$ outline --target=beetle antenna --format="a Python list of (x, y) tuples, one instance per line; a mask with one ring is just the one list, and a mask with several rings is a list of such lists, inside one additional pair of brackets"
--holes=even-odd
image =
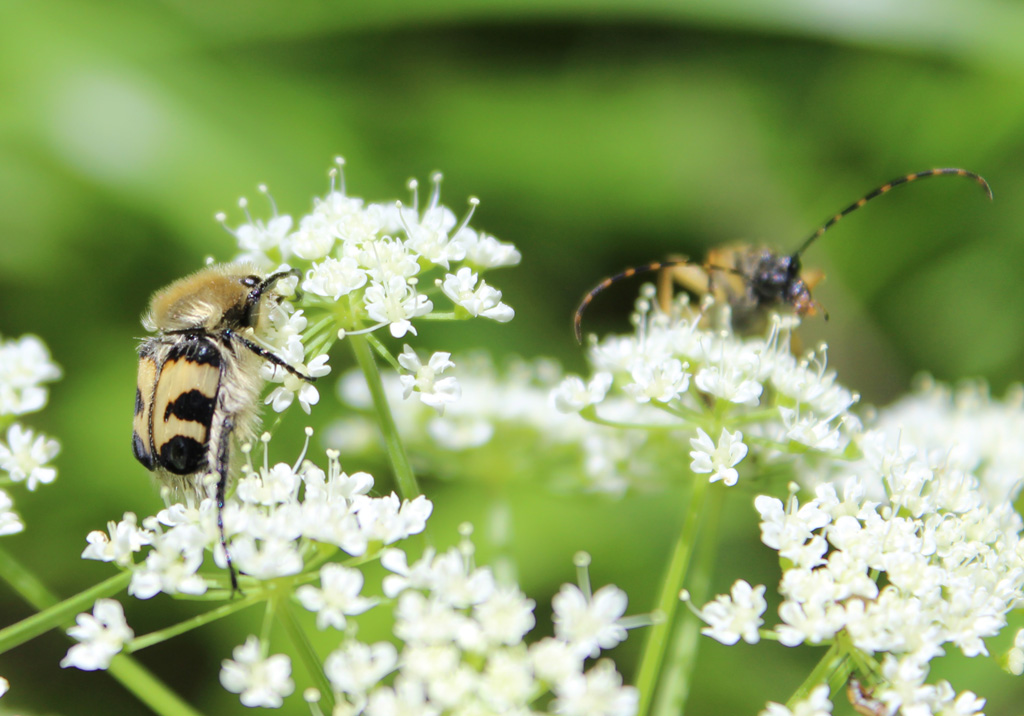
[(910, 183), (923, 178), (946, 175), (952, 175), (970, 179), (979, 184), (986, 193), (989, 199), (993, 199), (993, 193), (987, 181), (978, 174), (959, 168), (935, 168), (905, 175), (876, 188), (830, 218), (811, 235), (791, 256), (798, 259), (804, 251), (831, 227), (847, 215), (859, 209), (868, 202), (890, 191), (899, 185)]
[(699, 266), (710, 271), (723, 271), (733, 273), (748, 278), (735, 268), (706, 265), (695, 262), (688, 259), (677, 259), (650, 263), (628, 268), (601, 281), (584, 296), (574, 314), (574, 329), (577, 342), (582, 344), (582, 322), (583, 314), (596, 296), (612, 285), (622, 280), (630, 278), (638, 274), (651, 272), (682, 265), (690, 265)]

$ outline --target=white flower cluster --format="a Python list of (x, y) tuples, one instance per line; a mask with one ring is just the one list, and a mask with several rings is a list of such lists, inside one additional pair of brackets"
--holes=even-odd
[[(49, 390), (42, 384), (59, 379), (61, 371), (52, 361), (44, 343), (35, 336), (28, 335), (17, 339), (0, 342), (0, 425), (5, 425), (11, 418), (40, 410), (46, 405)], [(6, 433), (6, 440), (0, 439), (0, 486), (23, 482), (28, 490), (33, 491), (41, 484), (49, 484), (56, 478), (57, 470), (49, 465), (61, 449), (56, 440), (34, 432), (18, 422), (11, 422)], [(24, 523), (16, 511), (11, 496), (0, 488), (0, 536), (18, 533), (24, 529)]]
[[(625, 685), (611, 662), (604, 659), (585, 672), (585, 659), (624, 640), (626, 630), (618, 624), (626, 605), (625, 594), (609, 585), (588, 598), (577, 586), (566, 585), (553, 601), (556, 634), (528, 646), (522, 640), (535, 625), (534, 604), (515, 587), (500, 586), (489, 568), (472, 566), (472, 544), (467, 541), (440, 555), (429, 549), (411, 565), (404, 551), (392, 548), (383, 552), (381, 562), (392, 573), (383, 579), (382, 594), (394, 604), (394, 634), (403, 642), (400, 650), (388, 641), (369, 644), (348, 637), (325, 660), (325, 671), (339, 701), (335, 713), (363, 713), (374, 716), (402, 713), (429, 715), (448, 713), (536, 713), (534, 702), (551, 692), (550, 713), (584, 716), (629, 716), (637, 710), (636, 690)], [(312, 604), (318, 610), (318, 624), (339, 627), (338, 614), (359, 612), (372, 604), (355, 602), (361, 579), (341, 579), (340, 572), (321, 578), (321, 589), (311, 588)]]
[[(476, 479), (479, 465), (472, 456), (486, 450), (492, 471), (507, 471), (497, 480), (535, 479), (542, 474), (546, 485), (619, 494), (638, 474), (657, 477), (656, 464), (664, 464), (666, 451), (677, 457), (678, 449), (666, 436), (652, 436), (639, 431), (623, 431), (579, 420), (554, 409), (552, 391), (562, 374), (552, 361), (513, 362), (500, 372), (488, 357), (479, 354), (458, 358), (459, 382), (438, 376), (452, 363), (447, 353), (434, 354), (426, 366), (409, 350), (398, 357), (409, 375), (382, 374), (388, 400), (397, 405), (404, 396), (419, 395), (423, 406), (409, 405), (395, 411), (395, 421), (406, 445), (423, 461), (436, 459), (437, 471), (453, 478)], [(352, 417), (337, 421), (327, 432), (326, 443), (348, 455), (377, 450), (377, 436), (366, 429), (365, 422)], [(350, 372), (338, 383), (342, 401), (355, 407), (369, 409), (372, 400), (360, 372)]]
[[(985, 703), (968, 690), (957, 694), (949, 683), (926, 684), (930, 661), (951, 645), (968, 657), (989, 655), (985, 639), (996, 636), (1007, 624), (1007, 614), (1024, 606), (1024, 521), (1013, 506), (1024, 483), (1024, 455), (1018, 435), (1024, 428), (1024, 404), (1018, 391), (1005, 401), (993, 401), (979, 386), (968, 386), (955, 393), (941, 386), (930, 385), (879, 414), (876, 426), (856, 437), (863, 458), (833, 467), (833, 479), (823, 483), (821, 473), (808, 470), (802, 481), (814, 490), (814, 497), (801, 503), (794, 494), (785, 502), (763, 494), (754, 501), (761, 516), (762, 541), (777, 552), (785, 568), (779, 590), (784, 600), (779, 609), (781, 623), (773, 627), (779, 641), (786, 645), (829, 643), (842, 633), (854, 647), (882, 662), (871, 694), (889, 713), (926, 714), (976, 714)], [(710, 626), (704, 632), (727, 644), (756, 633), (765, 604), (750, 610), (749, 585), (739, 595), (721, 596), (702, 611)]]
[[(318, 547), (332, 545), (353, 556), (363, 556), (371, 546), (387, 545), (422, 531), (433, 506), (423, 497), (401, 502), (395, 494), (375, 498), (367, 495), (374, 482), (367, 473), (344, 474), (334, 452), (328, 454), (328, 472), (301, 458), (294, 466), (283, 463), (244, 468), (236, 493), (238, 498), (225, 505), (223, 516), (226, 539), (234, 568), (247, 575), (262, 580), (300, 573), (307, 559), (318, 554)], [(213, 551), (218, 566), (226, 566), (217, 523), (218, 512), (214, 500), (205, 498), (198, 506), (176, 503), (139, 523), (130, 512), (107, 532), (92, 531), (82, 558), (111, 562), (134, 570), (128, 592), (143, 600), (162, 593), (204, 594), (210, 583), (198, 572), (207, 550)], [(134, 555), (145, 546), (151, 547), (143, 560), (136, 565)]]
[[(502, 301), (502, 293), (479, 278), (479, 271), (518, 264), (521, 257), (516, 247), (467, 226), (478, 200), (471, 200), (469, 212), (460, 222), (454, 213), (440, 203), (440, 174), (432, 176), (433, 188), (426, 206), (420, 207), (416, 181), (410, 182), (413, 206), (407, 207), (399, 203), (367, 203), (334, 186), (337, 170), (333, 170), (330, 193), (315, 200), (313, 210), (299, 219), (296, 228), (290, 215), (276, 215), (267, 222), (252, 219), (232, 231), (242, 252), (237, 260), (250, 261), (267, 270), (284, 262), (305, 270), (299, 288), (306, 294), (301, 304), (312, 309), (330, 304), (340, 334), (373, 331), (387, 326), (394, 338), (417, 333), (412, 321), (434, 312), (434, 300), (443, 296), (453, 304), (456, 317), (482, 316), (502, 323), (513, 319), (514, 311)], [(244, 199), (240, 205), (248, 211)], [(343, 311), (333, 306), (341, 303)]]
[(651, 308), (649, 286), (639, 302), (634, 335), (610, 336), (590, 347), (589, 356), (594, 374), (588, 384), (576, 376), (565, 379), (554, 393), (555, 404), (560, 410), (580, 412), (588, 419), (627, 428), (679, 429), (674, 438), (688, 437), (693, 448), (691, 469), (733, 486), (740, 475), (736, 467), (749, 451), (743, 436), (761, 446), (757, 454), (766, 460), (784, 459), (788, 453), (803, 453), (809, 449), (830, 454), (843, 453), (861, 422), (849, 411), (859, 397), (836, 382), (834, 372), (827, 369), (826, 349), (822, 347), (799, 358), (790, 353), (791, 333), (797, 319), (773, 316), (767, 337), (742, 337), (729, 332), (703, 328), (703, 313), (693, 312), (682, 295), (669, 315)]
[[(249, 472), (238, 487), (239, 502), (224, 509), (234, 566), (251, 578), (268, 579), (294, 578), (294, 600), (316, 615), (316, 628), (337, 630), (345, 636), (322, 662), (334, 693), (337, 714), (539, 713), (537, 704), (547, 704), (548, 712), (572, 716), (633, 716), (639, 703), (635, 688), (625, 686), (611, 661), (604, 658), (587, 668), (588, 661), (626, 639), (626, 594), (610, 584), (594, 592), (565, 584), (553, 600), (555, 634), (527, 646), (524, 639), (535, 625), (534, 603), (515, 586), (500, 585), (490, 568), (474, 566), (472, 543), (467, 539), (441, 555), (429, 548), (412, 563), (404, 550), (389, 545), (423, 530), (431, 504), (422, 498), (400, 505), (395, 497), (370, 498), (373, 480), (367, 473), (344, 474), (332, 452), (327, 473), (305, 460), (300, 470), (283, 463)], [(207, 499), (198, 508), (176, 505), (145, 521), (142, 528), (130, 512), (107, 532), (91, 532), (83, 557), (116, 563), (134, 570), (129, 592), (143, 600), (158, 593), (202, 594), (209, 584), (197, 571), (205, 550), (220, 550), (215, 507)], [(289, 657), (269, 654), (269, 644), (252, 635), (222, 664), (221, 683), (247, 706), (279, 707), (294, 690)], [(92, 615), (82, 614), (71, 633), (78, 641), (61, 665), (102, 670), (133, 636), (118, 602), (99, 599)], [(378, 555), (387, 572), (375, 596), (364, 595), (364, 572), (333, 561), (320, 566), (316, 585), (303, 572), (305, 557), (322, 560), (329, 545), (359, 559)], [(402, 644), (360, 642), (353, 619), (382, 604), (393, 610), (393, 633)], [(147, 545), (152, 549), (137, 565), (133, 556)]]

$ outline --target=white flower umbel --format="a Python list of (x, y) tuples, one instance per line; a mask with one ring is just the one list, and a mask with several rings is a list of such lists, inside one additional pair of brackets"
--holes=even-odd
[[(335, 713), (391, 714), (500, 713), (635, 713), (637, 698), (607, 659), (586, 672), (586, 660), (623, 641), (630, 618), (623, 619), (626, 594), (610, 584), (591, 595), (588, 588), (565, 587), (554, 600), (555, 635), (526, 646), (536, 622), (535, 605), (515, 584), (499, 582), (491, 568), (477, 565), (468, 525), (459, 544), (440, 553), (428, 548), (417, 559), (408, 558), (402, 540), (423, 531), (433, 506), (423, 497), (403, 502), (393, 495), (373, 497), (373, 480), (367, 473), (344, 474), (335, 451), (328, 452), (326, 470), (316, 466), (303, 452), (294, 464), (270, 463), (270, 437), (262, 438), (263, 465), (253, 467), (253, 450), (247, 449), (242, 481), (221, 513), (211, 499), (197, 505), (173, 504), (141, 524), (130, 513), (104, 533), (91, 533), (84, 557), (107, 561), (133, 573), (128, 592), (144, 600), (159, 593), (218, 596), (227, 594), (228, 577), (201, 569), (209, 553), (222, 569), (225, 565), (217, 519), (222, 515), (227, 544), (246, 602), (292, 599), (316, 614), (317, 628), (333, 628), (338, 644), (322, 661)], [(222, 663), (221, 683), (247, 706), (279, 707), (294, 690), (290, 660), (253, 635)], [(368, 611), (389, 609), (394, 642), (370, 644), (359, 641)], [(378, 558), (389, 575), (371, 581), (358, 566)], [(131, 634), (127, 632), (106, 652), (112, 655)], [(93, 635), (92, 648), (115, 641)], [(92, 617), (83, 614), (79, 621), (92, 625)]]
[(111, 599), (100, 599), (95, 602), (92, 614), (82, 613), (76, 617), (76, 625), (67, 630), (67, 634), (79, 642), (71, 647), (59, 664), (64, 668), (72, 667), (87, 671), (106, 669), (114, 656), (122, 650), (124, 643), (134, 638), (134, 632), (127, 624), (122, 606), (118, 601)]
[[(380, 497), (366, 496), (374, 481), (365, 472), (350, 476), (342, 472), (335, 453), (330, 453), (326, 472), (302, 455), (299, 465), (245, 466), (237, 491), (238, 501), (229, 501), (221, 514), (212, 498), (203, 500), (197, 507), (176, 504), (143, 521), (144, 529), (140, 530), (133, 515), (110, 527), (110, 535), (93, 531), (82, 557), (114, 562), (133, 571), (129, 592), (138, 598), (147, 599), (159, 593), (204, 594), (211, 584), (200, 570), (207, 555), (213, 553), (219, 567), (226, 568), (217, 521), (222, 513), (230, 553), (235, 569), (254, 578), (270, 579), (299, 573), (319, 549), (340, 549), (354, 556), (362, 556), (371, 544), (390, 544), (422, 531), (433, 506), (423, 497), (403, 502), (393, 494)], [(338, 621), (336, 596), (325, 592), (323, 596), (327, 622)], [(345, 614), (354, 614), (365, 604), (353, 595)], [(137, 564), (132, 556), (147, 545), (151, 548)], [(263, 447), (269, 450), (269, 437)]]
[[(881, 662), (871, 674), (871, 698), (883, 712), (922, 715), (979, 713), (985, 701), (970, 691), (957, 692), (948, 682), (927, 683), (931, 660), (955, 648), (967, 657), (988, 656), (988, 641), (1006, 628), (1011, 612), (1024, 606), (1024, 520), (1012, 506), (1024, 486), (1024, 452), (1020, 451), (1019, 430), (1024, 429), (1024, 401), (1018, 390), (1003, 401), (992, 400), (984, 389), (969, 384), (956, 392), (926, 381), (919, 392), (880, 412), (871, 429), (854, 433), (859, 459), (800, 462), (787, 500), (763, 494), (754, 501), (761, 518), (761, 542), (777, 552), (784, 570), (780, 584), (779, 623), (773, 629), (782, 645), (845, 644), (861, 652), (864, 663)], [(727, 628), (736, 594), (719, 597), (705, 608), (706, 635), (735, 642), (740, 630)], [(834, 385), (813, 392), (805, 382), (790, 380), (788, 390), (834, 402)], [(1019, 660), (1011, 649), (1007, 665), (1013, 671)], [(767, 713), (790, 713), (775, 705)], [(802, 486), (809, 496), (797, 497)]]
[(634, 335), (609, 337), (591, 344), (588, 353), (595, 381), (601, 376), (610, 376), (603, 391), (583, 389), (585, 379), (569, 377), (553, 392), (556, 405), (562, 410), (578, 410), (586, 421), (636, 431), (646, 443), (638, 458), (642, 460), (655, 443), (691, 445), (691, 470), (731, 486), (737, 483), (754, 444), (759, 466), (787, 463), (810, 450), (825, 456), (839, 456), (847, 449), (861, 422), (849, 412), (858, 396), (837, 384), (834, 373), (828, 370), (824, 346), (799, 358), (789, 352), (796, 319), (771, 316), (765, 336), (745, 336), (705, 325), (716, 310), (712, 300), (698, 313), (683, 296), (666, 315), (653, 304), (653, 289), (645, 288), (637, 305)]
[[(269, 271), (287, 261), (289, 266), (300, 271), (302, 297), (296, 299), (310, 320), (311, 330), (302, 336), (304, 345), (325, 346), (341, 335), (386, 329), (397, 339), (416, 332), (415, 321), (435, 312), (436, 285), (445, 284), (443, 291), (457, 307), (454, 314), (432, 316), (450, 319), (480, 316), (499, 321), (511, 320), (514, 311), (501, 301), (501, 292), (478, 277), (482, 270), (514, 265), (519, 262), (519, 253), (512, 244), (502, 243), (467, 226), (479, 200), (471, 199), (469, 211), (461, 217), (440, 202), (440, 173), (432, 176), (432, 190), (425, 206), (420, 206), (417, 182), (411, 182), (412, 206), (404, 206), (396, 202), (370, 203), (346, 193), (339, 158), (327, 194), (314, 198), (312, 211), (294, 221), (290, 215), (278, 215), (271, 201), (272, 219), (253, 219), (246, 201), (239, 202), (247, 221), (231, 230), (238, 243), (238, 260), (248, 260)], [(272, 402), (277, 410), (284, 403), (284, 393), (278, 392)], [(299, 368), (304, 361), (301, 354), (293, 365)]]
[(445, 406), (458, 400), (461, 395), (461, 388), (456, 378), (452, 376), (438, 378), (444, 371), (455, 367), (448, 352), (434, 352), (425, 366), (414, 350), (406, 344), (402, 353), (398, 357), (398, 363), (410, 374), (399, 377), (403, 390), (403, 398), (408, 399), (413, 392), (417, 393), (423, 404), (436, 409), (439, 415), (444, 415)]
[(279, 708), (283, 703), (283, 699), (294, 691), (294, 683), (291, 678), (291, 664), (289, 656), (281, 654), (266, 656), (263, 652), (263, 646), (257, 637), (249, 636), (244, 644), (234, 648), (231, 659), (225, 659), (222, 663), (220, 678), (221, 684), (230, 692), (239, 694), (241, 703), (248, 707)]

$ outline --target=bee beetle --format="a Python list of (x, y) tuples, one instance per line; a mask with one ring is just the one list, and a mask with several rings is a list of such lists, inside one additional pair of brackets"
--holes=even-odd
[(300, 275), (295, 269), (264, 276), (253, 266), (246, 264), (211, 265), (177, 281), (154, 294), (141, 324), (153, 334), (140, 344), (132, 445), (135, 458), (180, 496), (191, 493), (202, 499), (207, 496), (206, 475), (215, 474), (218, 525), (234, 592), (238, 582), (225, 543), (223, 510), (230, 469), (232, 436), (241, 442), (253, 439), (258, 424), (257, 405), (264, 381), (259, 372), (265, 360), (309, 382), (315, 381), (255, 341), (266, 331), (269, 312), (282, 298), (275, 288), (279, 281)]
[(618, 281), (646, 272), (673, 269), (671, 278), (693, 293), (713, 294), (718, 299), (728, 304), (731, 310), (733, 329), (742, 332), (755, 330), (766, 309), (787, 305), (798, 316), (814, 315), (822, 309), (812, 297), (811, 290), (823, 277), (821, 272), (803, 272), (801, 256), (825, 232), (844, 217), (899, 185), (934, 176), (950, 175), (968, 178), (979, 184), (991, 200), (993, 195), (988, 183), (978, 174), (959, 168), (936, 168), (902, 176), (876, 188), (830, 218), (822, 225), (791, 254), (780, 254), (768, 248), (737, 245), (712, 250), (703, 264), (684, 259), (655, 262), (627, 269), (602, 281), (584, 296), (574, 315), (574, 328), (577, 341), (582, 343), (582, 318), (585, 310), (599, 293)]

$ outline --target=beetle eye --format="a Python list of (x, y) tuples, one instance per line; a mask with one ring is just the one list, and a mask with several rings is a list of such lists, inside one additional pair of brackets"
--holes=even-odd
[(242, 284), (248, 287), (256, 286), (261, 282), (261, 278), (259, 276), (251, 275), (240, 280)]

